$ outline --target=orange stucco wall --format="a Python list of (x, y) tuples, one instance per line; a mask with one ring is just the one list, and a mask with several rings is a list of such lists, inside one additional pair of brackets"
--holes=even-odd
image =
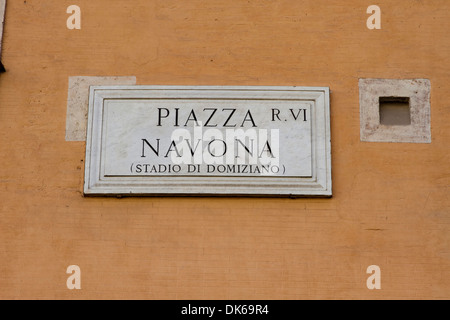
[[(378, 0), (374, 1), (342, 0), (158, 1), (76, 0), (72, 1), (14, 0), (7, 3), (2, 60), (8, 72), (0, 75), (0, 298), (66, 299), (73, 298), (220, 299), (397, 299), (450, 298), (450, 39), (450, 0)], [(221, 198), (84, 198), (82, 194), (85, 142), (65, 142), (68, 76), (136, 76), (138, 84), (159, 85), (272, 85), (329, 86), (331, 90), (331, 115), (333, 195), (332, 199)], [(431, 144), (360, 142), (358, 78), (426, 78), (431, 80)], [(366, 26), (367, 6), (378, 4), (382, 11), (382, 30), (369, 30)], [(66, 8), (72, 4), (80, 5), (82, 12), (82, 30), (68, 30)], [(81, 268), (82, 290), (67, 290), (66, 267), (77, 264)], [(368, 290), (366, 268), (374, 264), (381, 267), (381, 290)]]

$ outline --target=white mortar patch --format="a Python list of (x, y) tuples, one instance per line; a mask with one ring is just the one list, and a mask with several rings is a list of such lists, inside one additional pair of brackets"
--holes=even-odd
[(66, 141), (85, 141), (86, 137), (86, 132), (88, 112), (89, 96), (89, 90), (90, 86), (109, 85), (136, 85), (136, 77), (132, 76), (104, 77), (88, 76), (75, 76), (69, 77), (68, 96), (67, 106), (66, 127), (66, 135), (65, 137)]

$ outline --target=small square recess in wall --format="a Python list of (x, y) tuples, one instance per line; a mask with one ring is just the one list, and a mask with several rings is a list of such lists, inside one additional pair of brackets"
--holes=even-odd
[(427, 143), (431, 143), (430, 114), (430, 92), (431, 88), (430, 81), (426, 79), (413, 79), (409, 80), (391, 79), (359, 79), (359, 85), (360, 107), (360, 133), (361, 141), (376, 142), (394, 142)]

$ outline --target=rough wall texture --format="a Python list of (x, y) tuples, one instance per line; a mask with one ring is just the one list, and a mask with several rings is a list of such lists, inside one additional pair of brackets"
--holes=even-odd
[[(329, 299), (450, 298), (450, 60), (450, 1), (389, 0), (215, 1), (134, 0), (130, 1), (85, 0), (69, 1), (26, 0), (8, 2), (2, 56), (7, 72), (0, 75), (0, 298), (63, 298), (234, 299)], [(332, 199), (162, 198), (82, 198), (85, 142), (65, 142), (68, 76), (117, 76), (136, 75), (138, 84), (194, 85), (276, 85), (331, 86), (333, 192)], [(423, 78), (431, 80), (431, 144), (360, 142), (358, 78)], [(68, 30), (66, 8), (72, 4), (80, 5), (82, 12), (82, 30)], [(373, 3), (382, 8), (382, 30), (368, 30), (366, 9)], [(68, 290), (66, 268), (74, 263), (82, 269), (82, 290)], [(368, 290), (366, 268), (373, 263), (381, 267), (381, 290)]]

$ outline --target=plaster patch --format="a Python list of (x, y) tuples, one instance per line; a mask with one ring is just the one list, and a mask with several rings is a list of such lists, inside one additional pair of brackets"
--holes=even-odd
[(69, 78), (66, 124), (66, 135), (65, 137), (66, 141), (85, 141), (86, 137), (86, 131), (88, 114), (89, 94), (89, 86), (110, 85), (136, 85), (136, 77), (132, 76), (105, 77), (87, 76), (74, 76)]

